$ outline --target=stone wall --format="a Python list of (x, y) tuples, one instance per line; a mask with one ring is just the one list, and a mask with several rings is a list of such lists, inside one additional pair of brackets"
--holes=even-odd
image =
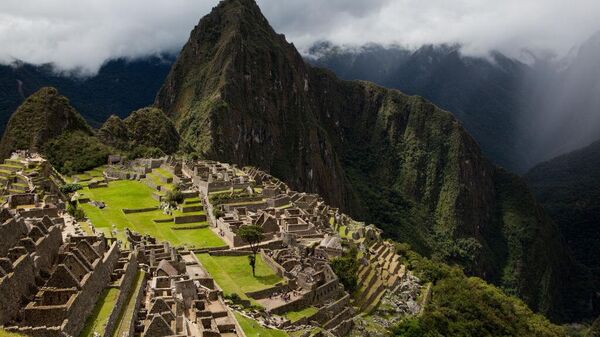
[(70, 308), (69, 313), (69, 319), (64, 328), (64, 332), (73, 336), (77, 336), (83, 328), (88, 317), (95, 308), (95, 304), (109, 282), (114, 268), (120, 256), (120, 250), (118, 244), (114, 242), (94, 271), (90, 276), (74, 302)]
[(252, 254), (252, 251), (246, 250), (225, 250), (223, 251), (218, 251), (210, 252), (209, 255), (214, 256), (247, 256)]
[(150, 208), (132, 209), (122, 209), (122, 212), (125, 214), (141, 213), (153, 211), (158, 210), (158, 207), (148, 207)]
[(260, 254), (266, 264), (280, 277), (286, 277), (290, 276), (284, 268), (278, 263), (269, 256), (266, 254), (264, 250), (261, 250)]
[(35, 272), (33, 260), (28, 253), (18, 258), (12, 265), (13, 270), (6, 276), (0, 279), (0, 325), (6, 324), (9, 320), (14, 319), (21, 306), (21, 298), (30, 294), (30, 289), (35, 289)]
[(47, 216), (51, 218), (56, 218), (59, 216), (58, 213), (58, 209), (56, 208), (34, 208), (28, 210), (19, 212), (20, 215), (25, 218), (42, 218), (45, 216)]
[(9, 249), (15, 246), (19, 241), (21, 237), (27, 234), (27, 228), (24, 222), (18, 220), (14, 218), (10, 218), (0, 226), (0, 257), (7, 255)]
[(8, 199), (9, 207), (13, 209), (17, 208), (18, 206), (27, 205), (32, 205), (37, 203), (37, 195), (32, 193), (28, 193), (26, 194), (16, 194), (10, 195)]
[(207, 221), (207, 216), (204, 214), (199, 214), (197, 215), (186, 215), (174, 217), (174, 220), (175, 224), (184, 224), (189, 223), (202, 222)]
[(127, 304), (127, 299), (130, 292), (133, 291), (135, 277), (138, 271), (137, 250), (132, 252), (129, 256), (131, 259), (127, 263), (125, 267), (125, 271), (120, 282), (119, 289), (119, 295), (107, 322), (105, 327), (103, 337), (111, 337), (113, 332), (118, 322), (118, 318), (123, 308), (123, 306)]
[(273, 287), (257, 291), (244, 293), (249, 297), (258, 300), (267, 298), (271, 296), (272, 294), (279, 293), (279, 294), (283, 293), (288, 292), (291, 290), (289, 284), (280, 284)]
[(39, 270), (48, 271), (52, 265), (53, 265), (58, 254), (59, 248), (63, 242), (62, 239), (62, 233), (58, 226), (52, 226), (49, 230), (48, 235), (40, 238), (38, 240), (36, 243), (35, 264), (36, 269)]
[[(144, 274), (144, 278), (142, 282), (143, 283), (139, 290), (137, 294), (134, 294), (135, 298), (134, 314), (135, 313), (139, 312), (139, 311), (143, 301), (145, 289), (145, 283), (147, 282), (148, 274)], [(137, 320), (135, 316), (135, 314), (129, 323), (129, 327), (128, 332), (126, 336), (134, 336), (135, 334), (135, 325)]]

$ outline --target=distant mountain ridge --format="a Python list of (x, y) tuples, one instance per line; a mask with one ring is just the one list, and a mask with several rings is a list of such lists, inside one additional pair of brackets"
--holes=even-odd
[(66, 74), (57, 73), (50, 65), (41, 66), (19, 63), (11, 65), (0, 65), (0, 133), (4, 130), (10, 116), (25, 99), (43, 87), (49, 86), (57, 88), (62, 94), (68, 97), (73, 105), (93, 127), (99, 127), (109, 116), (115, 114), (124, 119), (132, 111), (150, 105), (163, 82), (174, 60), (174, 56), (165, 55), (160, 57), (150, 57), (130, 61), (122, 59), (108, 61), (100, 70), (98, 74), (88, 78), (79, 78)]
[(524, 83), (535, 71), (527, 65), (498, 53), (492, 53), (489, 58), (463, 56), (458, 45), (426, 45), (415, 50), (411, 50), (397, 46), (386, 47), (375, 44), (366, 45), (358, 48), (348, 48), (337, 46), (327, 42), (323, 42), (314, 45), (308, 52), (307, 61), (315, 65), (333, 70), (341, 78), (349, 80), (367, 80), (388, 87), (398, 89), (408, 94), (421, 96), (452, 112), (481, 146), (485, 154), (498, 164), (512, 171), (522, 172), (535, 163), (531, 162), (527, 152), (526, 141), (519, 136), (524, 133), (520, 124), (520, 116), (531, 114), (532, 107), (528, 100)]
[(482, 154), (477, 144), (452, 115), (419, 97), (410, 96), (363, 81), (342, 81), (329, 71), (310, 66), (284, 37), (274, 32), (253, 0), (226, 0), (221, 3), (195, 27), (156, 98), (155, 105), (173, 119), (182, 139), (201, 157), (263, 168), (300, 190), (320, 193), (327, 201), (356, 217), (377, 224), (396, 239), (410, 243), (418, 250), (464, 266), (472, 273), (493, 281), (520, 296), (531, 306), (555, 319), (570, 319), (590, 314), (591, 289), (587, 271), (574, 263), (555, 226), (536, 202), (523, 181), (490, 163)]

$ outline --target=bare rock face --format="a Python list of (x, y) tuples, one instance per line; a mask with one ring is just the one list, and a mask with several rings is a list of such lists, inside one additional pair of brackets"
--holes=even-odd
[(226, 0), (221, 3), (195, 27), (155, 100), (155, 105), (173, 119), (182, 139), (204, 156), (212, 159), (259, 167), (282, 179), (295, 189), (319, 193), (331, 204), (339, 207), (354, 217), (374, 223), (395, 239), (410, 243), (417, 251), (463, 265), (469, 273), (481, 276), (503, 286), (521, 297), (534, 308), (558, 320), (590, 313), (591, 288), (586, 288), (587, 271), (575, 266), (556, 229), (520, 179), (492, 165), (482, 154), (476, 142), (465, 131), (452, 115), (419, 97), (410, 96), (365, 82), (339, 80), (330, 72), (307, 65), (292, 44), (274, 32), (253, 0)]

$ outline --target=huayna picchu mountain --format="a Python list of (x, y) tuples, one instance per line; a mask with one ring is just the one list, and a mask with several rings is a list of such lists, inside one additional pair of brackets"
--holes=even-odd
[(397, 240), (409, 243), (420, 252), (464, 266), (469, 273), (481, 276), (520, 296), (533, 308), (556, 320), (576, 319), (590, 315), (593, 290), (589, 284), (589, 272), (574, 262), (555, 225), (544, 212), (521, 179), (496, 167), (482, 155), (478, 145), (452, 115), (421, 98), (386, 89), (367, 82), (341, 80), (328, 71), (307, 65), (294, 47), (272, 29), (253, 0), (227, 0), (222, 2), (196, 26), (156, 98), (155, 105), (173, 119), (184, 143), (203, 157), (245, 165), (257, 166), (288, 182), (292, 188), (320, 193), (327, 201), (355, 217), (376, 224)]

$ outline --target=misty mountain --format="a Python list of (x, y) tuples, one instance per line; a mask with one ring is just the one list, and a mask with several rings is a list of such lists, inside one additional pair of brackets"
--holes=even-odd
[(528, 79), (529, 85), (532, 90), (529, 94), (535, 107), (530, 114), (523, 115), (523, 124), (531, 134), (531, 153), (534, 160), (538, 162), (548, 160), (559, 155), (587, 146), (600, 138), (600, 31), (578, 47), (568, 58), (556, 61), (538, 60), (535, 65), (535, 71), (531, 73), (533, 77)]
[(525, 63), (494, 51), (486, 58), (461, 55), (460, 46), (429, 45), (413, 50), (395, 46), (368, 45), (354, 48), (336, 46), (326, 42), (316, 44), (309, 49), (307, 58), (312, 64), (330, 69), (342, 78), (367, 80), (411, 94), (422, 96), (454, 114), (479, 143), (485, 154), (498, 164), (516, 172), (524, 172), (539, 162), (586, 145), (600, 137), (600, 33), (582, 45), (572, 57), (561, 59), (533, 56), (533, 62)]
[(162, 56), (129, 61), (121, 59), (108, 61), (94, 77), (82, 78), (68, 74), (57, 74), (50, 65), (36, 66), (28, 64), (18, 63), (11, 65), (0, 65), (0, 133), (4, 130), (10, 116), (25, 99), (43, 87), (50, 86), (57, 88), (60, 92), (69, 98), (71, 103), (93, 127), (99, 127), (112, 114), (125, 118), (132, 111), (151, 104), (174, 60), (174, 56)]

